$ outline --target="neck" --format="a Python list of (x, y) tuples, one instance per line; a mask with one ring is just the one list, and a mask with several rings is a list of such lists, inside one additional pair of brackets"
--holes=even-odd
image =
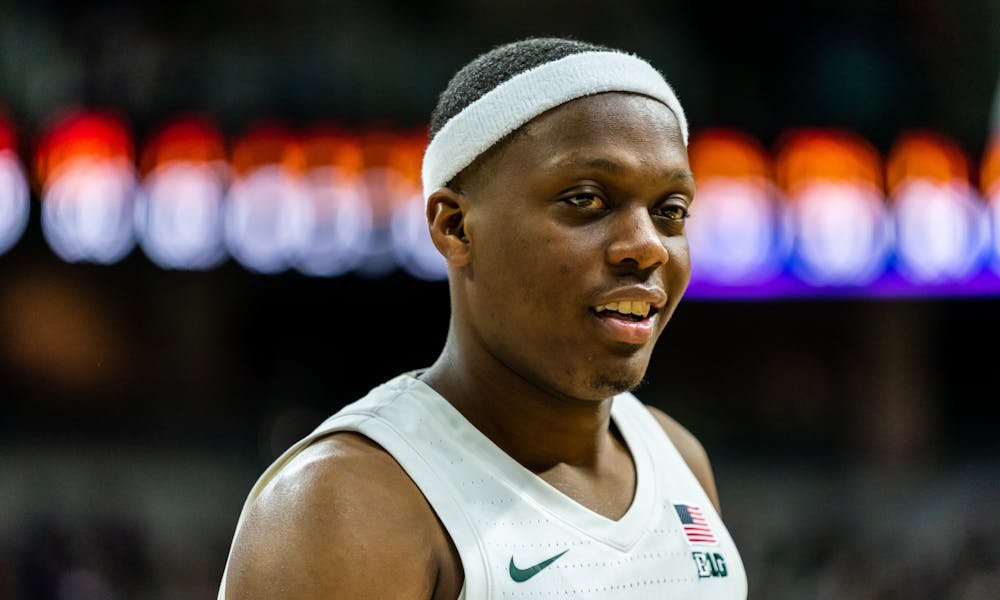
[(574, 399), (551, 391), (525, 378), (491, 355), (479, 344), (463, 342), (451, 327), (442, 355), (420, 378), (452, 404), (465, 418), (509, 455), (528, 469), (538, 472), (563, 464), (584, 468), (597, 468), (599, 460), (612, 442), (609, 430), (611, 398), (598, 401)]

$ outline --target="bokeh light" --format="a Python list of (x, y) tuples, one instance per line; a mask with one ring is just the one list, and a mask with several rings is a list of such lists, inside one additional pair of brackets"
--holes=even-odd
[(5, 253), (18, 242), (27, 227), (30, 211), (30, 202), (26, 177), (17, 153), (16, 139), (13, 126), (0, 113), (0, 254)]
[(996, 135), (993, 139), (985, 154), (980, 174), (981, 189), (983, 197), (987, 204), (991, 234), (991, 265), (995, 273), (1000, 274), (1000, 135)]
[(361, 135), (361, 144), (364, 160), (360, 189), (365, 200), (371, 208), (373, 217), (371, 233), (363, 262), (356, 271), (365, 277), (382, 277), (394, 271), (400, 263), (399, 257), (406, 254), (405, 250), (401, 251), (393, 235), (392, 221), (396, 211), (407, 204), (414, 194), (419, 194), (419, 158), (408, 145), (403, 134), (385, 129), (371, 129)]
[(697, 198), (686, 226), (692, 257), (692, 282), (703, 281), (720, 284), (761, 284), (779, 272), (788, 250), (788, 237), (783, 229), (782, 206), (776, 199), (776, 190), (771, 181), (771, 167), (769, 159), (760, 143), (747, 135), (733, 130), (713, 129), (702, 132), (693, 139), (689, 147), (690, 164), (697, 182)]
[(978, 271), (989, 243), (989, 227), (985, 209), (970, 182), (968, 160), (955, 143), (940, 135), (927, 132), (910, 132), (901, 136), (892, 149), (887, 162), (887, 169), (890, 197), (896, 222), (897, 271), (913, 282), (931, 284), (963, 281)]
[[(63, 260), (114, 263), (138, 243), (151, 262), (164, 269), (202, 270), (217, 266), (230, 257), (248, 270), (272, 275), (293, 269), (309, 277), (335, 277), (353, 273), (369, 278), (385, 277), (399, 269), (418, 280), (446, 280), (448, 266), (429, 238), (419, 169), (428, 132), (423, 128), (407, 130), (378, 127), (358, 131), (323, 122), (296, 131), (267, 120), (250, 127), (229, 145), (211, 116), (190, 113), (168, 121), (146, 140), (136, 166), (130, 131), (120, 118), (101, 112), (76, 112), (57, 121), (42, 138), (33, 161), (42, 196), (42, 228), (48, 243)], [(718, 299), (841, 296), (908, 297), (927, 293), (990, 294), (1000, 291), (1000, 199), (1000, 161), (997, 141), (988, 147), (979, 175), (981, 193), (973, 184), (969, 160), (955, 143), (933, 132), (910, 132), (900, 137), (885, 163), (869, 141), (843, 129), (795, 129), (784, 132), (772, 153), (748, 133), (723, 127), (696, 131), (688, 148), (698, 196), (686, 226), (693, 263), (689, 296)], [(0, 252), (12, 246), (23, 233), (30, 211), (26, 179), (13, 152), (12, 128), (0, 129), (0, 180), (6, 195)]]
[(310, 226), (294, 260), (296, 268), (303, 274), (328, 277), (340, 275), (358, 267), (364, 259), (373, 227), (373, 213), (361, 189), (361, 172), (363, 168), (363, 156), (356, 135), (331, 127), (322, 127), (314, 130), (305, 136), (302, 146), (304, 161), (303, 181), (311, 213)]
[(223, 203), (229, 172), (222, 136), (213, 123), (205, 117), (183, 117), (165, 126), (147, 145), (140, 164), (143, 175), (142, 187), (135, 204), (135, 227), (139, 243), (146, 255), (157, 265), (169, 269), (206, 269), (218, 265), (227, 256), (222, 241), (224, 207)]
[(124, 122), (114, 115), (100, 112), (78, 112), (59, 120), (46, 133), (36, 152), (36, 172), (42, 185), (42, 229), (48, 243), (58, 256), (69, 262), (81, 261), (110, 264), (122, 259), (136, 243), (133, 233), (133, 201), (137, 186), (132, 138)]
[(271, 274), (282, 272), (293, 265), (304, 243), (310, 237), (313, 226), (313, 213), (310, 197), (302, 176), (304, 167), (304, 154), (300, 143), (292, 132), (284, 128), (271, 125), (261, 125), (251, 130), (237, 142), (233, 152), (234, 179), (228, 193), (225, 226), (225, 240), (231, 255), (246, 268), (260, 273)]
[(777, 182), (788, 198), (794, 239), (794, 256), (791, 262), (792, 270), (807, 283), (819, 286), (862, 286), (870, 283), (884, 272), (892, 242), (891, 220), (882, 194), (882, 163), (877, 151), (865, 140), (847, 131), (807, 129), (789, 132), (780, 143), (776, 158)]
[(420, 179), (420, 167), (428, 133), (421, 130), (399, 138), (397, 151), (391, 162), (393, 170), (403, 176), (399, 183), (398, 197), (393, 208), (390, 226), (392, 245), (397, 263), (413, 276), (425, 280), (443, 280), (447, 278), (447, 263), (435, 247), (430, 237), (426, 215), (426, 206)]

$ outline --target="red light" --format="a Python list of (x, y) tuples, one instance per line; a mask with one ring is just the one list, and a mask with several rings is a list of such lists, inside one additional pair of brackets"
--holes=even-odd
[(233, 149), (232, 166), (236, 175), (244, 175), (266, 165), (280, 165), (284, 170), (300, 172), (305, 168), (305, 158), (296, 135), (290, 130), (280, 125), (266, 124), (256, 126), (242, 136)]
[(221, 132), (211, 120), (205, 117), (194, 115), (179, 118), (171, 122), (157, 132), (146, 146), (140, 162), (140, 172), (145, 175), (164, 163), (175, 161), (185, 161), (205, 163), (221, 162), (226, 159), (225, 146)]
[(5, 150), (16, 151), (16, 141), (15, 132), (12, 124), (0, 112), (0, 151)]
[(135, 189), (134, 152), (131, 135), (123, 120), (109, 113), (94, 111), (75, 113), (63, 118), (49, 129), (38, 146), (35, 157), (36, 172), (42, 187), (42, 230), (50, 246), (63, 259), (71, 262), (84, 261), (111, 264), (125, 256), (134, 245), (132, 226), (132, 206)]
[(343, 174), (355, 175), (360, 173), (364, 166), (364, 156), (357, 137), (352, 133), (330, 126), (322, 126), (313, 129), (305, 135), (302, 144), (306, 169), (310, 170), (326, 167), (335, 167)]
[(60, 166), (75, 158), (85, 156), (105, 158), (120, 158), (131, 162), (134, 157), (134, 149), (131, 135), (123, 120), (109, 113), (96, 111), (75, 113), (62, 119), (45, 134), (35, 153), (35, 167), (38, 178), (44, 184)]

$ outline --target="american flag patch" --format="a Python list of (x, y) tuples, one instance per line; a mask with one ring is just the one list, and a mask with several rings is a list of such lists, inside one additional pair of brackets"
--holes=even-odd
[(685, 504), (675, 504), (674, 506), (681, 522), (688, 540), (692, 544), (716, 544), (718, 543), (701, 510), (697, 506)]

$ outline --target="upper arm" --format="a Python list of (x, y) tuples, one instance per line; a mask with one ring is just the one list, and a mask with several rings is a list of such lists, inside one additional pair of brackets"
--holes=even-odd
[(702, 487), (718, 513), (722, 515), (713, 473), (706, 451), (697, 438), (675, 420), (657, 408), (647, 407), (663, 428)]
[(315, 598), (432, 598), (437, 577), (436, 560), (428, 518), (433, 522), (433, 513), (414, 484), (386, 453), (362, 436), (337, 434), (317, 442), (292, 460), (253, 503), (234, 541), (227, 574), (226, 591), (227, 599), (276, 598), (310, 599)]

